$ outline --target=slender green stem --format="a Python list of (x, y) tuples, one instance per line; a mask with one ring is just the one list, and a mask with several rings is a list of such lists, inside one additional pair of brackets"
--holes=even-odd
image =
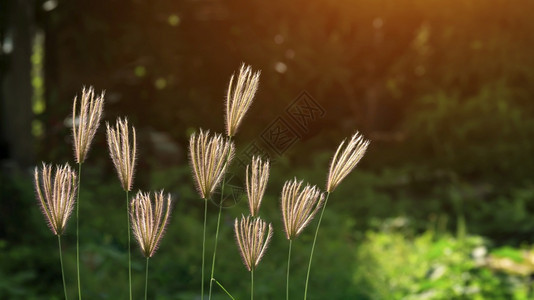
[(148, 279), (148, 275), (149, 261), (149, 257), (147, 257), (146, 260), (146, 267), (145, 284), (145, 300), (147, 300), (147, 295)]
[[(214, 270), (216, 258), (217, 251), (218, 239), (220, 224), (224, 195), (225, 181), (226, 173), (224, 173), (222, 178), (221, 189), (221, 194), (220, 199), (218, 216), (217, 223), (215, 239), (214, 249), (212, 261), (211, 274), (211, 279), (215, 278), (214, 277)], [(208, 299), (211, 300), (212, 290), (213, 284), (213, 280), (210, 280), (209, 295)], [(228, 161), (230, 157), (230, 153), (229, 152), (225, 159), (225, 164), (228, 164)], [(231, 141), (232, 137), (230, 135), (229, 140)]]
[(58, 244), (60, 261), (62, 276), (64, 293), (65, 297), (66, 300), (68, 299), (66, 287), (65, 277), (64, 272), (63, 261), (62, 256), (61, 241), (61, 237), (60, 235), (56, 235), (58, 236)]
[[(211, 277), (209, 291), (209, 298), (207, 299), (211, 299), (212, 290), (214, 274), (214, 270), (216, 257), (218, 240), (219, 231), (221, 215), (222, 213), (222, 200), (219, 206), (219, 210), (217, 222), (217, 226), (215, 238), (214, 252), (213, 254), (211, 272)], [(224, 182), (223, 185), (224, 187)]]
[(290, 239), (289, 242), (288, 259), (287, 268), (286, 285), (286, 300), (290, 299), (289, 298), (289, 283), (290, 265), (291, 256), (292, 244), (292, 239)]
[(212, 278), (212, 281), (215, 281), (220, 288), (233, 300), (235, 300), (235, 298), (225, 289), (223, 285), (214, 278)]
[(203, 300), (204, 298), (204, 276), (205, 256), (205, 249), (206, 233), (206, 229), (207, 209), (207, 205), (208, 199), (204, 199), (205, 206), (204, 207), (204, 217), (203, 234), (202, 253), (202, 267), (201, 272), (202, 276), (201, 285), (201, 299)]
[(79, 218), (80, 196), (80, 190), (82, 163), (78, 163), (78, 184), (77, 188), (76, 221), (76, 257), (77, 265), (77, 280), (78, 292), (79, 300), (81, 300), (82, 299), (81, 292), (80, 269), (80, 264), (79, 243)]
[(251, 272), (251, 300), (253, 300), (254, 290), (254, 269), (252, 269)]
[(329, 198), (330, 192), (327, 192), (326, 198), (320, 215), (315, 234), (313, 242), (309, 261), (306, 279), (305, 288), (304, 299), (306, 300), (307, 298), (307, 294), (308, 288), (309, 278), (312, 262), (314, 251), (318, 234), (321, 223), (326, 206)]
[(131, 260), (131, 244), (130, 223), (129, 203), (129, 199), (128, 195), (130, 191), (126, 190), (126, 211), (127, 219), (128, 249), (128, 253), (129, 273), (129, 296), (130, 300), (132, 300), (132, 279)]

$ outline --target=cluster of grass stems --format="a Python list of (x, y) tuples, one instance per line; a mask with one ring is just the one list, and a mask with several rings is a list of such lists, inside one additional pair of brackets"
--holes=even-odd
[[(218, 205), (217, 225), (214, 237), (214, 244), (207, 299), (211, 299), (215, 283), (231, 298), (235, 299), (215, 277), (217, 248), (224, 196), (225, 176), (235, 154), (234, 138), (243, 119), (251, 104), (258, 88), (260, 72), (253, 72), (249, 66), (242, 65), (236, 78), (232, 75), (228, 89), (225, 114), (226, 128), (225, 136), (201, 129), (190, 136), (189, 159), (193, 176), (199, 196), (204, 202), (200, 296), (204, 300), (205, 285), (206, 228), (208, 201)], [(68, 299), (63, 264), (61, 238), (72, 210), (76, 209), (76, 271), (78, 299), (82, 299), (82, 283), (80, 275), (79, 228), (80, 187), (82, 167), (100, 123), (103, 112), (104, 94), (96, 95), (93, 88), (83, 88), (79, 106), (78, 97), (74, 98), (72, 118), (72, 127), (75, 161), (78, 166), (77, 173), (67, 164), (54, 167), (44, 163), (41, 169), (35, 168), (35, 190), (43, 213), (52, 232), (57, 236), (65, 299)], [(144, 298), (147, 300), (149, 259), (155, 254), (170, 217), (172, 199), (162, 191), (150, 193), (139, 191), (131, 200), (128, 193), (132, 191), (136, 158), (136, 132), (134, 126), (130, 127), (126, 118), (118, 118), (114, 127), (106, 123), (107, 141), (110, 155), (126, 197), (125, 211), (128, 240), (128, 273), (129, 299), (132, 300), (131, 238), (133, 234), (146, 261)], [(314, 252), (323, 215), (330, 195), (344, 178), (352, 171), (363, 156), (369, 144), (357, 131), (349, 140), (340, 144), (331, 161), (325, 191), (295, 178), (284, 182), (280, 198), (281, 213), (286, 237), (289, 241), (286, 278), (286, 299), (290, 299), (289, 288), (292, 244), (320, 211), (309, 258), (303, 299), (307, 299), (309, 282)], [(267, 158), (253, 157), (246, 169), (246, 190), (250, 214), (235, 219), (234, 229), (237, 246), (245, 266), (250, 273), (250, 299), (254, 298), (254, 273), (267, 249), (273, 233), (273, 227), (258, 215), (269, 177), (270, 163)], [(213, 199), (213, 194), (220, 188), (220, 199)]]

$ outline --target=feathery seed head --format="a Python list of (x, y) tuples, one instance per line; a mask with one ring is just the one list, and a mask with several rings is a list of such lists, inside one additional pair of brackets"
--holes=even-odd
[(297, 181), (297, 178), (286, 182), (283, 187), (281, 197), (281, 206), (283, 221), (287, 238), (290, 240), (298, 236), (313, 218), (322, 205), (324, 200), (324, 196), (316, 186), (307, 185), (302, 189), (301, 189), (303, 181)]
[(127, 191), (131, 191), (132, 187), (136, 156), (136, 132), (134, 127), (132, 125), (132, 142), (130, 145), (130, 137), (128, 125), (128, 121), (126, 118), (122, 120), (117, 118), (115, 129), (106, 122), (107, 130), (107, 141), (111, 158), (115, 167), (124, 190)]
[(77, 175), (68, 164), (61, 166), (55, 166), (55, 175), (52, 175), (52, 166), (43, 163), (41, 171), (36, 167), (34, 173), (35, 189), (42, 211), (46, 218), (50, 228), (55, 235), (60, 235), (65, 231), (66, 224), (74, 206), (76, 190), (76, 181)]
[(258, 87), (259, 81), (260, 71), (253, 72), (250, 66), (245, 66), (244, 63), (241, 67), (235, 86), (233, 85), (234, 81), (234, 74), (231, 78), (228, 89), (226, 103), (226, 119), (227, 135), (230, 137), (234, 136), (243, 118), (251, 104)]
[(240, 222), (236, 217), (234, 227), (237, 243), (244, 263), (249, 271), (256, 269), (266, 250), (272, 236), (272, 225), (267, 223), (259, 218), (255, 218), (250, 216), (246, 217), (242, 216)]
[(343, 148), (345, 141), (340, 144), (331, 162), (326, 187), (327, 192), (332, 192), (343, 179), (352, 171), (363, 156), (370, 142), (364, 139), (362, 135), (356, 132), (343, 150)]
[(165, 197), (162, 190), (158, 193), (154, 193), (154, 203), (152, 204), (150, 193), (144, 193), (139, 191), (136, 196), (132, 199), (130, 213), (132, 225), (132, 230), (144, 256), (148, 258), (153, 256), (163, 235), (166, 226), (168, 222), (170, 212), (171, 198), (170, 193)]
[(219, 134), (211, 135), (209, 131), (200, 130), (199, 134), (193, 133), (190, 138), (189, 154), (190, 158), (190, 162), (198, 191), (202, 199), (208, 199), (217, 187), (233, 157), (234, 153), (234, 144), (228, 139)]
[(266, 162), (262, 162), (261, 158), (253, 156), (252, 160), (251, 171), (249, 174), (249, 165), (247, 165), (246, 170), (246, 188), (248, 197), (250, 212), (252, 216), (258, 216), (259, 210), (264, 193), (268, 182), (270, 165), (268, 159)]
[(99, 126), (103, 110), (104, 96), (104, 92), (95, 98), (93, 86), (88, 88), (89, 89), (83, 88), (82, 92), (79, 117), (77, 114), (77, 97), (74, 98), (72, 121), (72, 127), (76, 162), (80, 164), (84, 162), (95, 134)]

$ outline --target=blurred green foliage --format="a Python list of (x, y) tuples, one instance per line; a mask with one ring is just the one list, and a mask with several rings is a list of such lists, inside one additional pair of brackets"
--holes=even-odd
[[(356, 171), (333, 193), (322, 226), (311, 278), (311, 299), (490, 299), (528, 299), (529, 281), (524, 275), (510, 274), (481, 265), (474, 253), (481, 247), (496, 257), (520, 257), (520, 246), (512, 246), (527, 239), (523, 237), (533, 229), (523, 205), (531, 202), (533, 188), (518, 189), (507, 201), (514, 205), (491, 206), (501, 211), (491, 225), (483, 218), (478, 219), (470, 216), (496, 216), (488, 212), (467, 209), (469, 205), (483, 207), (472, 198), (477, 194), (467, 182), (452, 184), (447, 180), (425, 192), (415, 170), (385, 170), (379, 175), (368, 172)], [(116, 178), (105, 175), (97, 168), (86, 167), (82, 172), (81, 215), (82, 275), (84, 294), (91, 299), (123, 299), (127, 292), (127, 262), (124, 194)], [(152, 172), (149, 181), (150, 189), (164, 188), (172, 194), (175, 201), (168, 229), (160, 247), (150, 263), (149, 294), (151, 299), (191, 299), (198, 296), (203, 204), (193, 187), (188, 165)], [(26, 204), (12, 208), (12, 212), (23, 212), (31, 223), (22, 227), (32, 235), (15, 234), (23, 240), (1, 240), (0, 249), (4, 262), (0, 270), (0, 293), (4, 299), (59, 299), (61, 284), (55, 238), (47, 228), (32, 194), (30, 181), (19, 179), (2, 186), (11, 188), (1, 196), (19, 189)], [(324, 179), (328, 154), (315, 165), (304, 169), (291, 169), (283, 161), (274, 165), (261, 215), (275, 226), (275, 236), (256, 274), (256, 298), (261, 299), (283, 298), (288, 243), (282, 230), (278, 194), (284, 180), (293, 175), (319, 185)], [(222, 222), (216, 277), (237, 299), (248, 298), (250, 274), (241, 262), (233, 234), (233, 219), (248, 210), (245, 199), (241, 198), (236, 202), (227, 200)], [(303, 293), (306, 266), (314, 230), (308, 229), (293, 244), (292, 269), (290, 293), (295, 298)], [(69, 294), (75, 298), (75, 238), (71, 222), (65, 237), (64, 250)], [(144, 287), (144, 259), (135, 245), (133, 255), (134, 295), (141, 295)], [(487, 232), (487, 236), (508, 230), (519, 234), (500, 240), (498, 236), (491, 240), (469, 233), (477, 229)], [(209, 205), (208, 233), (214, 233), (217, 207)], [(223, 292), (215, 286), (214, 299), (227, 299)], [(209, 234), (207, 249), (212, 249), (214, 236)], [(460, 220), (465, 220), (467, 228), (459, 229)], [(14, 214), (4, 222), (17, 222)], [(497, 245), (503, 243), (511, 244), (503, 248)], [(456, 228), (457, 234), (447, 233)], [(484, 253), (482, 259), (490, 256)]]
[[(360, 289), (362, 299), (532, 299), (530, 278), (524, 275), (508, 274), (494, 270), (487, 264), (488, 256), (484, 240), (477, 236), (468, 236), (464, 238), (456, 238), (448, 234), (439, 234), (431, 230), (415, 236), (394, 227), (381, 231), (371, 231), (366, 234), (366, 238), (358, 252), (358, 259), (360, 263), (354, 276), (355, 283)], [(517, 256), (518, 250), (510, 248), (505, 252), (497, 249), (495, 253)], [(390, 223), (402, 223), (402, 220), (394, 220)]]

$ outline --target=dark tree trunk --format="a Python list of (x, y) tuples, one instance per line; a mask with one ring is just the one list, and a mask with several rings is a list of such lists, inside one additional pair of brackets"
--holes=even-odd
[(9, 9), (5, 31), (7, 39), (11, 39), (13, 47), (11, 53), (5, 53), (4, 62), (2, 69), (1, 96), (0, 101), (1, 109), (0, 113), (2, 122), (0, 135), (3, 145), (3, 158), (16, 163), (20, 167), (27, 167), (34, 163), (34, 142), (31, 130), (33, 116), (32, 105), (31, 66), (32, 42), (35, 22), (34, 15), (34, 0), (14, 0), (12, 1), (2, 1), (5, 8)]

